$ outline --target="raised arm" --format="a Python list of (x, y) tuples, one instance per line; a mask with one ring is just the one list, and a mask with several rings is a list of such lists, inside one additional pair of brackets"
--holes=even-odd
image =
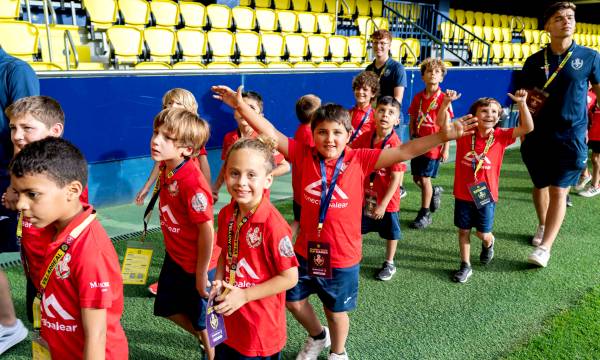
[(442, 103), (439, 108), (436, 120), (438, 126), (442, 128), (451, 121), (449, 109), (452, 102), (460, 98), (461, 94), (453, 90), (447, 89), (443, 98)]
[(515, 128), (512, 135), (513, 139), (521, 136), (526, 134), (530, 132), (534, 129), (534, 125), (533, 121), (532, 116), (527, 106), (526, 102), (527, 94), (527, 90), (521, 89), (516, 91), (514, 95), (508, 93), (508, 95), (513, 101), (517, 103), (519, 110), (520, 117), (519, 126)]
[(213, 97), (221, 101), (233, 109), (238, 111), (251, 127), (260, 134), (263, 134), (272, 138), (277, 142), (277, 150), (283, 154), (286, 158), (288, 155), (288, 138), (284, 134), (280, 132), (265, 118), (253, 110), (243, 101), (242, 94), (243, 86), (238, 87), (237, 92), (226, 86), (222, 85), (210, 87), (214, 94)]

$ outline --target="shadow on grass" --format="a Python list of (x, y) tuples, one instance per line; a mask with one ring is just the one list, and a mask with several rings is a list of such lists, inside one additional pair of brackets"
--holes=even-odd
[(515, 242), (521, 244), (530, 244), (532, 239), (532, 235), (519, 233), (512, 233), (500, 231), (496, 232), (494, 232), (495, 238), (502, 241), (510, 241)]
[(421, 266), (419, 266), (403, 263), (397, 266), (400, 268), (408, 270), (412, 270), (417, 272), (426, 273), (430, 274), (439, 279), (443, 281), (451, 281), (453, 275), (456, 270), (450, 270), (447, 268), (432, 268)]
[[(134, 329), (127, 329), (126, 334), (128, 338), (138, 340), (134, 343), (129, 342), (130, 352), (130, 359), (138, 359), (142, 358), (153, 359), (153, 360), (157, 358), (153, 356), (143, 357), (142, 354), (151, 354), (148, 350), (144, 349), (144, 345), (150, 345), (157, 346), (159, 345), (164, 348), (172, 348), (175, 354), (181, 345), (191, 343), (197, 344), (193, 339), (192, 335), (187, 333), (172, 331), (159, 332), (153, 331), (150, 335), (146, 330)], [(165, 327), (174, 327), (173, 323), (168, 323), (165, 318)], [(200, 354), (200, 348), (198, 345), (198, 354)], [(159, 357), (162, 359), (169, 359), (166, 357)], [(168, 342), (171, 346), (164, 344)]]
[(532, 192), (532, 186), (511, 186), (507, 187), (502, 187), (501, 197), (502, 199), (502, 193), (511, 193), (509, 192), (516, 193), (520, 193), (531, 194)]

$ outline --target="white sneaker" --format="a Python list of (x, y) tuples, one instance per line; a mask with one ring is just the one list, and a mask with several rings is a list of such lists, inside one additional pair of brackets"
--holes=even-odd
[(546, 248), (542, 246), (539, 246), (529, 255), (528, 260), (529, 263), (532, 264), (542, 267), (546, 267), (548, 263), (550, 256), (550, 251)]
[(579, 192), (579, 195), (585, 197), (593, 197), (600, 194), (600, 185), (595, 187), (591, 186), (586, 189), (586, 190)]
[(321, 352), (326, 348), (331, 345), (331, 341), (328, 327), (324, 326), (323, 328), (325, 332), (325, 338), (321, 340), (315, 340), (309, 335), (301, 351), (297, 354), (296, 360), (316, 360)]
[(536, 232), (532, 239), (531, 243), (532, 245), (537, 247), (537, 246), (541, 245), (544, 234), (545, 226), (543, 225), (538, 225)]
[(344, 352), (344, 354), (329, 353), (328, 358), (328, 360), (348, 360), (349, 358), (346, 352)]
[(8, 349), (22, 341), (27, 337), (28, 333), (27, 329), (18, 318), (16, 322), (12, 327), (5, 327), (0, 325), (0, 354), (4, 353)]
[(591, 181), (592, 177), (591, 175), (588, 176), (584, 178), (581, 178), (575, 187), (575, 191), (579, 192), (585, 189), (585, 186)]

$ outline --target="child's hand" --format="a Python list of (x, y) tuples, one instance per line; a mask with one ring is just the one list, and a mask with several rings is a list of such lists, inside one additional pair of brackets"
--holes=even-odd
[(227, 86), (221, 85), (210, 87), (214, 94), (213, 98), (220, 100), (227, 105), (234, 109), (237, 109), (243, 101), (242, 94), (243, 85), (239, 86), (236, 92)]
[(441, 156), (441, 162), (446, 162), (448, 160), (449, 156), (449, 146), (444, 146), (443, 149)]
[(137, 194), (135, 198), (135, 201), (136, 205), (140, 206), (143, 205), (145, 199), (149, 191), (149, 190), (145, 185)]
[(527, 95), (527, 91), (523, 89), (520, 89), (516, 91), (514, 95), (513, 95), (509, 93), (507, 95), (516, 103), (521, 104), (525, 104), (526, 102)]
[(226, 289), (216, 300), (219, 304), (215, 306), (215, 311), (226, 316), (230, 315), (248, 302), (248, 300), (246, 297), (246, 290), (233, 286), (226, 282), (222, 282), (222, 286), (226, 288)]
[(196, 273), (196, 288), (201, 297), (206, 298), (208, 298), (209, 294), (206, 289), (207, 288), (209, 283), (208, 281), (208, 277), (206, 272)]
[(372, 214), (373, 219), (377, 220), (382, 219), (385, 213), (387, 206), (383, 206), (383, 204), (379, 204), (374, 210)]
[(444, 96), (443, 101), (445, 103), (450, 103), (454, 101), (459, 99), (462, 95), (462, 94), (450, 89), (447, 89)]
[(470, 114), (468, 114), (460, 118), (453, 122), (448, 124), (440, 129), (440, 133), (442, 137), (444, 142), (457, 139), (463, 136), (475, 133), (473, 129), (477, 126), (477, 118)]
[(4, 207), (10, 210), (16, 211), (17, 209), (18, 195), (15, 190), (11, 187), (9, 186), (6, 191), (2, 196), (1, 202)]
[(225, 282), (221, 280), (214, 280), (211, 285), (211, 287), (209, 295), (210, 298), (215, 298), (220, 295), (221, 295), (222, 285)]

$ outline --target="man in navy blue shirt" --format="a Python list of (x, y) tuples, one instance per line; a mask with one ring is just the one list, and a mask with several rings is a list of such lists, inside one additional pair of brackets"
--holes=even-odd
[(529, 90), (529, 99), (536, 98), (543, 105), (534, 112), (534, 131), (527, 135), (521, 147), (522, 157), (534, 184), (533, 199), (539, 223), (536, 233), (533, 238), (532, 243), (536, 248), (527, 260), (531, 263), (543, 267), (547, 265), (550, 255), (550, 251), (563, 222), (566, 209), (566, 198), (570, 188), (577, 183), (580, 174), (586, 165), (587, 155), (586, 137), (587, 123), (587, 94), (589, 81), (596, 94), (600, 96), (600, 54), (596, 51), (576, 44), (572, 39), (575, 28), (575, 5), (570, 2), (559, 2), (550, 6), (544, 15), (545, 30), (550, 34), (551, 42), (547, 47), (529, 57), (524, 64), (521, 75), (521, 87)]

